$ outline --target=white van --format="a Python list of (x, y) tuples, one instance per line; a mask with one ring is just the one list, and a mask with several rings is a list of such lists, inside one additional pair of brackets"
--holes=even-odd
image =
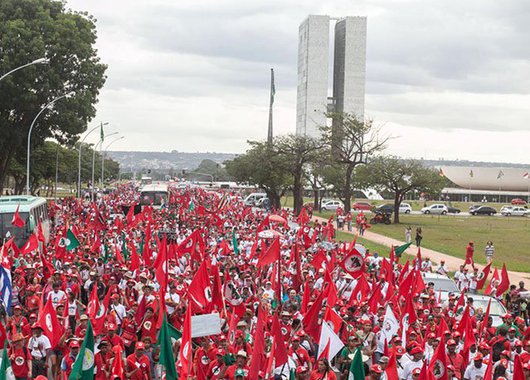
[(266, 198), (268, 194), (264, 193), (251, 193), (246, 197), (244, 201), (245, 205), (250, 206), (255, 206), (258, 201), (263, 198)]

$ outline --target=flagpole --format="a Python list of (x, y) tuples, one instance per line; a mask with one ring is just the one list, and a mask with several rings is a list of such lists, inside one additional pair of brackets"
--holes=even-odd
[(274, 78), (274, 71), (272, 67), (271, 70), (271, 74), (270, 95), (269, 114), (268, 127), (268, 131), (267, 140), (268, 144), (272, 144), (273, 138), (273, 107), (275, 91)]

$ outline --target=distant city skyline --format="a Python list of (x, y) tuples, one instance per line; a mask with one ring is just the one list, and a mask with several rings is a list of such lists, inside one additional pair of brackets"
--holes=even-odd
[(103, 62), (109, 65), (107, 82), (101, 93), (93, 126), (102, 121), (109, 121), (108, 131), (120, 130), (127, 137), (113, 145), (114, 149), (152, 151), (160, 150), (242, 152), (247, 148), (246, 140), (266, 140), (267, 132), (271, 66), (275, 71), (274, 134), (278, 135), (296, 132), (296, 102), (298, 25), (308, 14), (368, 16), (365, 116), (381, 127), (381, 134), (393, 137), (386, 152), (404, 157), (460, 159), (521, 163), (527, 161), (526, 146), (530, 138), (530, 52), (526, 47), (530, 27), (526, 19), (530, 4), (517, 1), (472, 0), (464, 2), (425, 2), (418, 0), (360, 0), (354, 4), (346, 0), (280, 0), (263, 1), (213, 0), (138, 0), (134, 1), (118, 0), (67, 0), (67, 7), (92, 14), (97, 20), (98, 41), (96, 45)]

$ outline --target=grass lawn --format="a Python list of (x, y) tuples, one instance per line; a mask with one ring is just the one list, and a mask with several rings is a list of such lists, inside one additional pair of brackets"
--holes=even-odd
[(475, 261), (485, 264), (484, 248), (488, 240), (492, 240), (495, 247), (494, 265), (501, 266), (504, 261), (510, 270), (525, 272), (530, 272), (530, 219), (514, 217), (469, 217), (447, 216), (405, 215), (400, 215), (401, 224), (377, 225), (372, 226), (371, 231), (400, 240), (404, 240), (405, 229), (409, 224), (413, 229), (413, 234), (416, 227), (421, 226), (423, 233), (422, 246), (457, 257), (464, 258), (467, 244), (472, 239), (475, 243)]
[[(357, 237), (357, 242), (365, 246), (370, 252), (372, 255), (374, 252), (378, 252), (380, 256), (389, 257), (390, 248), (386, 246), (376, 243), (372, 242), (361, 237)], [(341, 231), (337, 231), (336, 234), (337, 234), (336, 238), (337, 240), (350, 242), (354, 239), (355, 235), (351, 234)]]

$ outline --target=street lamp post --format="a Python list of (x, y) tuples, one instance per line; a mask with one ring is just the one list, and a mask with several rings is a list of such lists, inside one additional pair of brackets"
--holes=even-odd
[(78, 155), (78, 174), (77, 193), (77, 197), (80, 197), (81, 193), (81, 160), (82, 148), (82, 144), (87, 137), (95, 130), (109, 124), (110, 123), (106, 122), (99, 125), (98, 125), (91, 129), (83, 138), (80, 142), (79, 144)]
[[(95, 188), (94, 184), (95, 180), (95, 154), (97, 149), (100, 144), (102, 144), (103, 140), (100, 139), (96, 145), (95, 145), (93, 150), (92, 167), (92, 183), (91, 200), (94, 201), (94, 193)], [(115, 132), (110, 134), (106, 137), (118, 134), (118, 132)]]
[(49, 63), (49, 60), (46, 58), (40, 58), (33, 61), (18, 67), (8, 72), (0, 77), (0, 81), (11, 74), (21, 69), (32, 65), (39, 64), (45, 64)]
[(27, 153), (26, 184), (26, 194), (30, 196), (30, 164), (31, 142), (31, 134), (36, 121), (41, 114), (47, 109), (52, 106), (55, 102), (67, 96), (73, 94), (70, 92), (54, 99), (43, 107), (32, 121), (28, 134), (27, 145)]
[(122, 137), (119, 137), (110, 142), (103, 151), (102, 156), (102, 169), (101, 178), (102, 186), (104, 183), (104, 160), (106, 153), (106, 152), (108, 149), (113, 143), (125, 138), (125, 136), (120, 136)]

